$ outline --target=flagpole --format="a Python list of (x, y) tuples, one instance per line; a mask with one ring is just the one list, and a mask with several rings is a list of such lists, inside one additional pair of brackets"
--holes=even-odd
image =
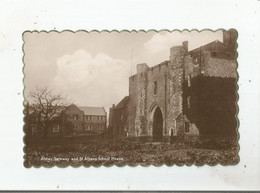
[(133, 55), (133, 48), (132, 46), (131, 59), (131, 77), (132, 75), (132, 67)]

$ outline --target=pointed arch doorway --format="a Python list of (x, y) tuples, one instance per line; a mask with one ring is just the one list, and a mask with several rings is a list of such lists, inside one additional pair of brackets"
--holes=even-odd
[(152, 132), (153, 136), (153, 140), (154, 142), (158, 142), (162, 141), (163, 137), (163, 118), (162, 113), (159, 107), (157, 107), (154, 113), (153, 118), (153, 130)]

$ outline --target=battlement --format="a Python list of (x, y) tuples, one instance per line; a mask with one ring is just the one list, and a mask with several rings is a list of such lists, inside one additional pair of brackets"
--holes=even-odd
[(137, 74), (139, 74), (145, 72), (149, 69), (148, 65), (145, 63), (139, 63), (141, 64), (137, 64)]
[[(186, 49), (189, 49), (186, 47), (184, 49), (183, 45), (179, 45), (181, 46), (174, 46), (170, 48), (170, 61), (176, 60), (175, 59), (176, 57), (180, 57), (184, 56), (185, 52), (186, 54)], [(187, 42), (185, 45), (186, 46)]]

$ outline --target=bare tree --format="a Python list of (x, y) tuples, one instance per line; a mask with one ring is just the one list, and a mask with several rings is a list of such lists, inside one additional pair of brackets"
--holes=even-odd
[(54, 91), (46, 87), (44, 88), (40, 88), (36, 87), (35, 90), (31, 91), (29, 97), (31, 102), (30, 107), (36, 114), (39, 118), (38, 122), (40, 126), (43, 131), (45, 137), (47, 136), (47, 132), (48, 128), (49, 127), (52, 120), (58, 116), (61, 116), (63, 111), (67, 105), (67, 103), (65, 97), (64, 97), (59, 94), (55, 94)]

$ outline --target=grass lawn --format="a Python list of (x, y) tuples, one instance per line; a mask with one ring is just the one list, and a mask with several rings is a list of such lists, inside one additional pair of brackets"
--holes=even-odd
[(158, 166), (164, 164), (169, 166), (174, 164), (179, 165), (190, 165), (194, 164), (198, 166), (201, 166), (205, 164), (214, 165), (218, 164), (227, 165), (234, 165), (239, 162), (238, 149), (237, 143), (234, 139), (230, 140), (206, 140), (193, 143), (176, 143), (172, 144), (166, 143), (149, 143), (129, 142), (123, 141), (112, 143), (114, 142), (103, 142), (79, 144), (53, 145), (47, 146), (26, 146), (24, 150), (25, 154), (25, 159), (24, 163), (25, 167), (29, 167), (33, 166), (37, 167), (41, 166), (50, 167), (55, 165), (60, 167), (73, 166), (102, 166), (100, 165), (110, 166), (115, 164), (118, 166), (131, 165), (129, 166), (141, 165), (145, 166), (152, 165)]

